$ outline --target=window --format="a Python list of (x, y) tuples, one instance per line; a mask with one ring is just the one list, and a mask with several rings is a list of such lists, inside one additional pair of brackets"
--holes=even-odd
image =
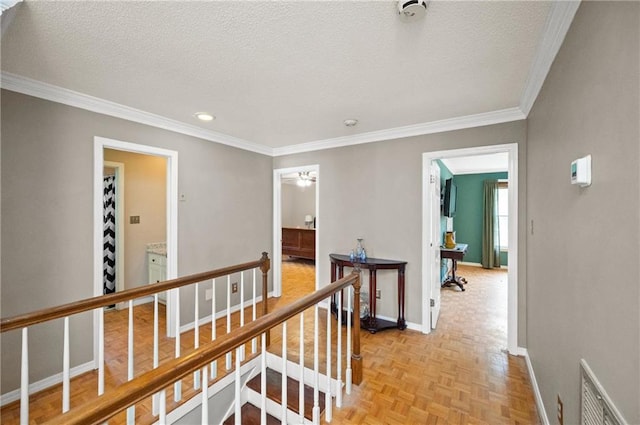
[(508, 248), (508, 186), (506, 182), (500, 182), (498, 190), (498, 213), (499, 229), (500, 249), (505, 252)]

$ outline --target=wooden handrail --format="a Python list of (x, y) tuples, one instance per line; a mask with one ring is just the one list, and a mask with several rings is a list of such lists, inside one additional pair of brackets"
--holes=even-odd
[[(100, 424), (132, 405), (158, 392), (172, 383), (203, 367), (216, 359), (316, 304), (350, 285), (354, 285), (354, 312), (359, 313), (360, 276), (357, 270), (349, 275), (280, 309), (261, 317), (230, 334), (226, 334), (182, 357), (168, 361), (107, 393), (72, 410), (48, 422), (49, 425), (62, 424)], [(361, 359), (359, 348), (360, 314), (353, 314), (354, 348), (352, 358), (355, 363), (353, 379), (354, 383), (359, 384), (362, 378)]]
[(194, 283), (260, 267), (263, 274), (263, 303), (266, 307), (266, 294), (267, 273), (271, 264), (267, 252), (263, 252), (260, 260), (245, 263), (187, 276), (155, 284), (142, 286), (111, 294), (98, 296), (50, 308), (43, 309), (28, 313), (0, 319), (0, 333), (29, 326), (40, 323), (107, 306), (122, 302), (185, 286)]

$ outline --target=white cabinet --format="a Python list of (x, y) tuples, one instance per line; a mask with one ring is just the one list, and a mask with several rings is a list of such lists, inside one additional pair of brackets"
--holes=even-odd
[[(148, 280), (150, 284), (166, 281), (166, 256), (154, 253), (147, 253), (148, 265)], [(166, 304), (166, 292), (162, 292), (158, 294), (159, 296), (159, 301)]]

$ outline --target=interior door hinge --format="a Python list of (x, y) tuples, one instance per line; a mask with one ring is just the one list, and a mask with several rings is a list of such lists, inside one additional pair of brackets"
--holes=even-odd
[(434, 175), (430, 175), (430, 183), (433, 183), (431, 184), (435, 183), (435, 177)]
[(430, 299), (430, 305), (431, 307), (435, 307), (435, 301), (434, 299)]

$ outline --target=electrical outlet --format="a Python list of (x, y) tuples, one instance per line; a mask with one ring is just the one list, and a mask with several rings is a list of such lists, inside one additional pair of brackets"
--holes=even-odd
[(238, 291), (238, 284), (239, 283), (235, 282), (233, 283), (232, 284), (232, 293), (237, 293)]
[(205, 300), (211, 300), (212, 298), (213, 293), (213, 289), (207, 289), (205, 292)]
[(139, 224), (140, 222), (140, 216), (130, 216), (130, 224)]
[(376, 289), (376, 297), (377, 299), (381, 299), (381, 289)]
[(557, 396), (557, 415), (558, 423), (559, 425), (563, 425), (564, 422), (563, 417), (563, 403), (561, 399), (559, 393)]

